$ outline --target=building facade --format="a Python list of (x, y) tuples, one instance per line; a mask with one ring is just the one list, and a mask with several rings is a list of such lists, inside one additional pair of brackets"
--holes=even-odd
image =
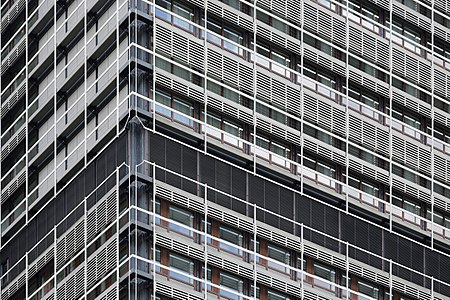
[(450, 299), (450, 2), (446, 0), (91, 0), (8, 0), (1, 3), (1, 188), (0, 299), (259, 299), (263, 300), (308, 299)]

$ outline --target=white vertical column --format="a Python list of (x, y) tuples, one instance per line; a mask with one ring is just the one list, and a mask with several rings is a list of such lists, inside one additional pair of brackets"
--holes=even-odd
[[(434, 170), (434, 138), (435, 134), (434, 127), (434, 113), (435, 115), (434, 108), (434, 75), (435, 71), (434, 64), (434, 58), (435, 54), (434, 49), (435, 49), (434, 42), (434, 7), (435, 1), (431, 1), (432, 8), (431, 25), (431, 39), (432, 47), (431, 52), (432, 56), (431, 63), (431, 130), (432, 128), (431, 137), (431, 180), (431, 222), (432, 226), (431, 233), (431, 246), (434, 250), (434, 185), (435, 181)], [(424, 144), (427, 144), (426, 140)], [(426, 230), (426, 225), (424, 229)]]
[[(207, 152), (207, 142), (208, 144), (207, 136), (208, 136), (207, 132), (208, 124), (207, 126), (208, 115), (207, 108), (208, 98), (207, 94), (208, 92), (207, 85), (208, 81), (207, 77), (208, 59), (208, 51), (207, 34), (208, 36), (207, 29), (207, 23), (208, 15), (207, 17), (208, 9), (207, 11), (208, 4), (208, 0), (204, 0), (204, 22), (203, 26), (204, 44), (204, 96), (204, 124), (202, 127), (204, 134), (204, 153), (206, 156)], [(201, 114), (200, 117), (201, 119)], [(206, 235), (205, 238), (206, 240)], [(206, 268), (205, 271), (206, 273)]]
[(84, 0), (84, 84), (84, 138), (84, 164), (86, 167), (88, 162), (87, 157), (88, 152), (87, 143), (87, 137), (88, 133), (87, 132), (88, 124), (87, 107), (88, 109), (87, 102), (87, 61), (88, 63), (87, 56), (87, 5), (86, 0)]
[[(155, 132), (156, 128), (156, 54), (155, 56), (156, 50), (156, 0), (153, 0), (152, 3), (153, 4), (152, 9), (152, 14), (153, 12), (152, 18), (153, 26), (152, 31), (153, 29), (152, 38), (152, 48), (153, 46), (152, 53), (152, 104), (153, 108), (152, 113), (152, 127), (153, 133)], [(154, 173), (153, 176), (155, 176)]]
[(345, 175), (346, 173), (345, 180), (345, 187), (346, 191), (345, 195), (346, 205), (346, 212), (348, 215), (349, 209), (349, 169), (349, 92), (348, 94), (349, 86), (349, 29), (349, 1), (346, 1), (346, 59), (346, 76), (345, 83), (346, 85), (345, 90), (346, 104), (345, 108), (346, 116), (346, 148), (345, 152), (346, 158)]
[(256, 7), (257, 5), (257, 0), (254, 0), (253, 7), (253, 64), (253, 175), (256, 175), (256, 132), (257, 126), (256, 109), (257, 99), (256, 101), (257, 95), (257, 71), (256, 67), (257, 53), (256, 46), (257, 40), (256, 42), (257, 33), (256, 35), (257, 27), (257, 15), (256, 17), (257, 11)]
[(157, 265), (156, 256), (156, 166), (153, 162), (152, 167), (152, 210), (153, 214), (152, 223), (153, 230), (152, 247), (152, 260), (153, 264), (152, 268), (153, 282), (153, 299), (156, 299), (156, 263)]
[(389, 264), (389, 299), (391, 300), (393, 299), (393, 295), (392, 278), (392, 259), (390, 259)]
[(120, 75), (119, 77), (120, 71), (119, 67), (120, 55), (120, 29), (119, 24), (120, 20), (119, 5), (120, 0), (116, 0), (116, 77), (116, 111), (116, 137), (118, 137), (120, 128), (119, 123), (119, 119), (120, 111), (119, 113), (120, 103)]
[[(208, 258), (208, 237), (207, 239), (208, 234), (207, 227), (208, 229), (207, 223), (208, 217), (208, 201), (207, 197), (208, 187), (206, 183), (205, 182), (204, 189), (204, 221), (205, 219), (204, 226), (204, 277), (203, 279), (205, 283), (204, 286), (204, 299), (207, 300), (208, 298), (208, 280), (207, 276), (208, 276), (207, 272)], [(205, 33), (205, 39), (206, 37), (206, 31)], [(206, 23), (206, 18), (205, 21)], [(212, 282), (212, 277), (211, 280)]]
[[(53, 85), (54, 90), (53, 93), (53, 102), (54, 106), (53, 111), (53, 118), (54, 122), (53, 126), (54, 134), (54, 169), (54, 185), (53, 187), (54, 191), (54, 195), (56, 198), (57, 188), (56, 189), (57, 181), (57, 120), (57, 3), (55, 0), (53, 8), (54, 17), (53, 21), (54, 31), (54, 38), (53, 69), (54, 78)], [(55, 300), (56, 298), (56, 291), (57, 287), (56, 274), (57, 269), (56, 266), (56, 260), (57, 256), (56, 247), (57, 246), (56, 239), (56, 227), (54, 227), (54, 244), (53, 242), (54, 250), (54, 278)], [(87, 249), (86, 238), (86, 233), (85, 236), (85, 249)], [(86, 276), (85, 278), (85, 298), (86, 296)], [(25, 19), (27, 23), (27, 18), (25, 18)], [(27, 60), (26, 62), (27, 66), (28, 64)], [(28, 90), (28, 85), (26, 89)], [(28, 297), (28, 294), (25, 295)], [(27, 78), (28, 81), (28, 75)], [(27, 102), (26, 105), (27, 108)], [(86, 256), (86, 250), (85, 253)]]
[[(83, 11), (84, 9), (84, 84), (84, 144), (84, 164), (87, 168), (88, 161), (87, 134), (87, 99), (87, 0), (84, 0)], [(87, 258), (88, 260), (87, 249), (87, 219), (88, 221), (87, 214), (87, 200), (85, 196), (84, 201), (84, 240), (85, 244), (84, 259), (84, 287), (85, 291), (84, 296), (85, 300), (87, 297), (87, 273), (88, 263)], [(55, 133), (56, 131), (56, 123), (55, 125)]]
[[(431, 245), (432, 251), (434, 248), (434, 181), (435, 183), (434, 174), (434, 140), (435, 136), (434, 125), (434, 117), (435, 113), (434, 106), (435, 106), (434, 101), (435, 98), (434, 93), (435, 69), (434, 65), (435, 47), (434, 42), (435, 44), (434, 33), (434, 21), (435, 1), (431, 1), (432, 8), (431, 25), (431, 38), (432, 46), (431, 53), (432, 55), (431, 66), (431, 123), (432, 130), (431, 137), (432, 135), (431, 150), (431, 222), (432, 226), (431, 233)], [(431, 283), (431, 299), (434, 300), (434, 276), (432, 276)]]
[(256, 204), (253, 204), (253, 267), (254, 271), (253, 278), (253, 287), (254, 285), (253, 293), (255, 300), (257, 296), (257, 217), (256, 219), (257, 208)]
[[(350, 299), (349, 287), (348, 284), (350, 280), (349, 275), (349, 244), (347, 240), (346, 245), (346, 280), (346, 298), (347, 300)], [(348, 11), (347, 12), (348, 14)]]
[(116, 195), (117, 199), (116, 208), (116, 214), (117, 218), (116, 219), (116, 250), (117, 254), (116, 267), (116, 282), (117, 280), (116, 295), (117, 299), (119, 299), (120, 279), (119, 264), (120, 266), (120, 245), (119, 247), (120, 241), (120, 217), (119, 219), (120, 213), (119, 209), (120, 197), (119, 183), (120, 179), (120, 168), (122, 167), (116, 167)]
[[(29, 128), (28, 124), (29, 122), (28, 118), (29, 96), (29, 55), (28, 42), (29, 44), (28, 20), (29, 10), (28, 1), (25, 1), (25, 78), (26, 82), (25, 97), (25, 151), (25, 170), (26, 174), (25, 185), (25, 219), (27, 225), (28, 223), (28, 200), (29, 178), (28, 166), (29, 158), (28, 160), (29, 138)], [(1, 133), (1, 127), (0, 130)]]
[[(304, 166), (303, 162), (304, 150), (304, 86), (303, 82), (304, 76), (304, 35), (304, 0), (301, 0), (301, 22), (300, 26), (301, 44), (301, 56), (300, 60), (301, 60), (300, 72), (301, 76), (300, 81), (300, 97), (301, 101), (300, 106), (301, 117), (300, 140), (301, 140), (300, 145), (301, 145), (300, 152), (300, 170), (301, 196), (304, 192)], [(302, 288), (303, 286), (303, 278), (302, 280)], [(302, 226), (302, 233), (303, 231), (303, 224)], [(302, 296), (303, 294), (303, 287), (302, 289)], [(302, 241), (303, 244), (303, 238)]]
[[(301, 275), (300, 273), (301, 277), (301, 299), (304, 299), (304, 280), (303, 280), (305, 272), (304, 268), (304, 264), (303, 262), (305, 258), (304, 255), (304, 225), (305, 224), (301, 223)], [(303, 11), (303, 6), (302, 9)]]
[(392, 0), (390, 0), (389, 3), (389, 196), (390, 194), (389, 201), (389, 229), (392, 233), (392, 221), (393, 217), (392, 213), (393, 207), (392, 205), (393, 201), (392, 178), (393, 173), (392, 172), (393, 163), (392, 165), (393, 152), (393, 146), (392, 129), (393, 131), (392, 122), (392, 116), (393, 104), (392, 97), (393, 93), (392, 88), (392, 70), (393, 62), (392, 58), (393, 54), (392, 39), (393, 31), (393, 27)]
[[(138, 253), (138, 240), (137, 227), (136, 225), (133, 231), (134, 231), (134, 246), (133, 248), (134, 252), (133, 257), (134, 255), (134, 265), (133, 263), (134, 271), (137, 272), (138, 270), (138, 257), (137, 259)], [(138, 191), (139, 187), (138, 176), (138, 171), (139, 165), (136, 164), (134, 167), (135, 173), (134, 172), (135, 178), (134, 177), (135, 182), (134, 201), (134, 206), (138, 207), (137, 202), (138, 204)], [(137, 293), (138, 295), (138, 284), (137, 280), (134, 280), (134, 286), (135, 284), (134, 293), (134, 300), (138, 300)], [(137, 225), (138, 215), (138, 210), (134, 207), (133, 215), (134, 220)], [(154, 276), (153, 281), (153, 288), (156, 289), (156, 281)], [(155, 233), (153, 230), (153, 237), (152, 239), (154, 244), (155, 237)], [(156, 262), (156, 257), (154, 257), (154, 258)], [(131, 217), (130, 220), (132, 220)]]

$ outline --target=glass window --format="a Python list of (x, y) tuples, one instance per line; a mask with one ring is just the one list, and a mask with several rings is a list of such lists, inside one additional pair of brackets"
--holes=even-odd
[[(365, 2), (357, 0), (350, 0), (348, 4), (350, 10), (348, 15), (349, 19), (355, 22), (360, 24), (364, 27), (379, 34), (381, 28), (377, 25), (380, 21), (379, 12), (375, 7), (371, 7)], [(344, 9), (343, 13), (344, 17), (346, 15), (346, 11)], [(344, 1), (344, 8), (346, 5), (346, 1)]]
[[(421, 45), (421, 36), (419, 32), (415, 29), (402, 22), (399, 22), (395, 20), (392, 24), (393, 31), (398, 34), (392, 34), (392, 41), (402, 46), (407, 49), (420, 55), (421, 53), (421, 48), (418, 46)], [(386, 27), (390, 29), (390, 23), (389, 16), (387, 16), (386, 23)], [(390, 38), (389, 30), (386, 30), (386, 38)]]
[(306, 259), (304, 259), (302, 260), (300, 253), (299, 256), (297, 259), (297, 270), (298, 268), (297, 275), (297, 280), (302, 280), (301, 276), (302, 276), (301, 270), (302, 271), (303, 269), (303, 280), (306, 281), (307, 267)]
[[(314, 275), (323, 278), (328, 281), (334, 283), (336, 279), (336, 275), (335, 270), (332, 269), (332, 268), (316, 262), (314, 262)], [(331, 291), (335, 291), (336, 287), (336, 286), (329, 283), (328, 282), (317, 279), (315, 279), (314, 282), (315, 285), (326, 289)]]
[(268, 300), (289, 300), (290, 298), (290, 297), (277, 291), (276, 291), (269, 289), (268, 292)]
[(194, 262), (189, 259), (182, 256), (171, 253), (170, 252), (169, 259), (170, 267), (176, 269), (176, 271), (170, 271), (170, 277), (193, 284), (194, 280), (186, 275), (188, 275), (193, 276), (194, 272)]
[[(159, 247), (156, 247), (155, 250), (156, 261), (160, 263), (161, 261), (161, 252)], [(160, 273), (161, 272), (161, 268), (159, 264), (157, 265), (155, 265), (155, 269), (157, 273)], [(152, 253), (153, 255), (153, 250)]]
[[(188, 102), (181, 99), (174, 98), (169, 94), (159, 91), (155, 91), (156, 102), (163, 105), (156, 105), (156, 112), (160, 114), (165, 116), (185, 125), (192, 127), (194, 126), (194, 120), (187, 117), (194, 117), (194, 108), (192, 104)], [(166, 107), (175, 109), (172, 111)]]
[(175, 99), (174, 97), (173, 103), (173, 107), (176, 111), (180, 112), (185, 115), (178, 114), (179, 113), (174, 113), (174, 120), (187, 125), (193, 127), (194, 123), (194, 121), (185, 116), (183, 116), (186, 115), (192, 117), (194, 116), (194, 110), (193, 106), (189, 103), (180, 99)]
[(215, 20), (207, 20), (207, 26), (209, 30), (216, 34), (208, 33), (207, 38), (208, 41), (217, 45), (229, 51), (242, 56), (243, 54), (243, 48), (237, 45), (243, 45), (243, 33), (240, 31), (232, 28), (224, 24), (224, 22)]
[(208, 87), (207, 85), (208, 90), (214, 93), (222, 96), (236, 103), (240, 103), (240, 97), (239, 93), (235, 92), (230, 89), (223, 86), (215, 83), (211, 81), (208, 81)]
[(257, 19), (263, 22), (268, 25), (272, 26), (274, 28), (287, 34), (289, 33), (289, 26), (284, 22), (277, 18), (273, 16), (271, 16), (259, 10), (257, 10)]
[(240, 1), (238, 0), (218, 0), (238, 10), (240, 10)]
[(256, 111), (261, 114), (279, 122), (283, 124), (287, 124), (286, 123), (287, 118), (285, 114), (276, 110), (272, 108), (268, 105), (258, 102), (256, 104)]
[[(207, 271), (207, 276), (206, 280), (208, 284), (209, 283), (207, 286), (207, 290), (210, 291), (212, 290), (212, 287), (210, 283), (211, 283), (212, 273), (211, 269), (208, 266)], [(204, 280), (205, 276), (205, 270), (203, 265), (202, 267), (202, 277)], [(202, 282), (202, 290), (204, 290), (204, 282)]]
[(194, 26), (188, 23), (186, 20), (194, 22), (194, 16), (193, 9), (187, 6), (176, 1), (162, 0), (156, 0), (156, 4), (161, 7), (169, 11), (171, 11), (175, 14), (173, 16), (157, 7), (156, 8), (156, 15), (157, 17), (172, 23), (177, 26), (191, 32), (194, 32)]
[[(283, 52), (279, 50), (275, 49), (270, 45), (265, 45), (260, 43), (256, 45), (256, 51), (258, 55), (256, 60), (257, 64), (270, 70), (282, 76), (286, 77), (291, 78), (291, 73), (289, 70), (291, 67), (291, 62), (289, 54)], [(253, 41), (251, 44), (251, 48), (253, 48)], [(253, 62), (253, 53), (251, 59)]]
[[(260, 254), (260, 243), (258, 239), (256, 241), (256, 253)], [(249, 246), (249, 247), (252, 252), (254, 249), (254, 243), (255, 245), (254, 239), (251, 239)], [(260, 257), (258, 254), (256, 257), (256, 262), (259, 263), (260, 263)], [(251, 260), (252, 262), (253, 260), (253, 255), (252, 253)]]
[(337, 10), (336, 9), (336, 5), (335, 4), (330, 1), (332, 0), (316, 0), (317, 2), (318, 3), (323, 6), (333, 11)]
[[(170, 219), (187, 226), (192, 228), (193, 226), (193, 222), (194, 218), (193, 214), (189, 211), (176, 207), (172, 206), (170, 206), (169, 211), (169, 217)], [(169, 226), (172, 230), (176, 231), (189, 236), (193, 236), (193, 232), (190, 230), (179, 225), (175, 224), (171, 222)]]
[(373, 298), (378, 299), (378, 294), (379, 290), (377, 286), (371, 283), (370, 283), (363, 281), (360, 280), (358, 283), (358, 292)]
[[(327, 97), (333, 100), (337, 100), (335, 91), (333, 90), (337, 90), (337, 85), (335, 77), (331, 75), (324, 73), (320, 70), (314, 67), (308, 66), (304, 66), (303, 69), (304, 79), (303, 83), (305, 87), (314, 90)], [(302, 66), (298, 65), (299, 72), (301, 72), (301, 67)], [(300, 83), (300, 76), (298, 79), (298, 83)], [(322, 84), (316, 84), (315, 80), (316, 81)]]
[[(223, 225), (220, 225), (220, 238), (226, 241), (234, 244), (240, 247), (243, 247), (243, 235), (238, 231), (234, 229), (227, 227)], [(242, 255), (243, 254), (242, 250), (232, 246), (224, 243), (220, 243), (220, 248), (221, 248), (227, 251), (238, 255)]]
[(280, 262), (280, 263), (275, 262), (271, 261), (268, 261), (268, 267), (285, 273), (289, 273), (291, 269), (287, 267), (290, 265), (290, 255), (289, 251), (280, 247), (276, 246), (272, 244), (269, 244), (268, 249), (268, 257)]
[[(236, 124), (224, 119), (220, 116), (208, 113), (207, 120), (207, 124), (212, 126), (215, 128), (209, 127), (207, 131), (208, 135), (220, 140), (223, 142), (239, 148), (243, 148), (243, 142), (239, 139), (242, 139), (243, 129), (240, 125)], [(202, 120), (204, 120), (204, 112), (202, 112)], [(217, 128), (218, 130), (214, 129)]]
[(223, 271), (221, 271), (220, 276), (220, 285), (228, 289), (230, 289), (233, 291), (227, 291), (223, 289), (220, 290), (220, 295), (230, 299), (238, 299), (242, 298), (236, 294), (241, 294), (243, 291), (243, 280), (236, 276)]
[(156, 105), (156, 112), (168, 117), (171, 117), (171, 111), (168, 109), (166, 107), (171, 107), (171, 97), (169, 94), (163, 93), (159, 91), (156, 91), (155, 94), (156, 98), (156, 102), (163, 104), (165, 107), (164, 107), (160, 105)]

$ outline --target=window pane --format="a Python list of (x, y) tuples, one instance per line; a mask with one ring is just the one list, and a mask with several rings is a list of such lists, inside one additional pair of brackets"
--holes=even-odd
[[(224, 240), (234, 244), (241, 247), (243, 246), (243, 235), (237, 231), (223, 226), (220, 226), (220, 238)], [(230, 252), (240, 255), (242, 255), (242, 250), (239, 249), (230, 245), (224, 244), (226, 243), (222, 243), (221, 242), (220, 247)]]
[(180, 272), (176, 272), (172, 271), (170, 272), (170, 276), (174, 278), (188, 282), (192, 284), (193, 283), (193, 279), (183, 275), (183, 274), (190, 275), (192, 276), (194, 272), (194, 263), (190, 260), (181, 256), (170, 253), (170, 266)]
[[(330, 267), (316, 263), (314, 263), (314, 275), (325, 279), (326, 280), (334, 283), (336, 278), (335, 271)], [(324, 281), (318, 280), (314, 280), (315, 286), (316, 285), (329, 290), (335, 290), (335, 286), (328, 283)]]
[[(227, 273), (221, 272), (220, 277), (220, 285), (232, 290), (236, 293), (242, 293), (243, 289), (243, 282), (240, 278), (233, 275)], [(236, 295), (230, 291), (221, 290), (220, 293), (222, 296), (227, 297), (231, 299), (239, 299), (239, 296)]]
[[(193, 227), (193, 215), (191, 212), (175, 207), (171, 206), (169, 210), (169, 218), (176, 221), (189, 227)], [(178, 225), (171, 223), (170, 226), (171, 229), (175, 230), (184, 234), (192, 236), (193, 232), (190, 230), (186, 228), (184, 228)]]
[(378, 287), (368, 283), (360, 281), (359, 283), (358, 281), (358, 291), (363, 294), (367, 295), (373, 298), (378, 299)]
[[(174, 99), (174, 104), (173, 108), (178, 111), (182, 113), (191, 117), (193, 117), (193, 106), (186, 102), (178, 99)], [(180, 114), (174, 113), (174, 119), (189, 126), (193, 126), (193, 120), (186, 117)]]
[(285, 265), (290, 265), (290, 253), (286, 250), (282, 248), (273, 245), (269, 245), (268, 248), (268, 257), (280, 262), (282, 264), (269, 261), (268, 263), (269, 267), (276, 269), (283, 272), (289, 272), (289, 267), (288, 269)]

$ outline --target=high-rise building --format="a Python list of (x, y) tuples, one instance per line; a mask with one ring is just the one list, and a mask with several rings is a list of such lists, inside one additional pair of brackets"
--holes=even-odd
[(450, 299), (450, 2), (446, 0), (213, 0), (7, 0), (1, 2), (1, 193), (0, 286), (1, 300), (24, 299), (240, 299), (282, 300), (289, 299), (442, 299)]

